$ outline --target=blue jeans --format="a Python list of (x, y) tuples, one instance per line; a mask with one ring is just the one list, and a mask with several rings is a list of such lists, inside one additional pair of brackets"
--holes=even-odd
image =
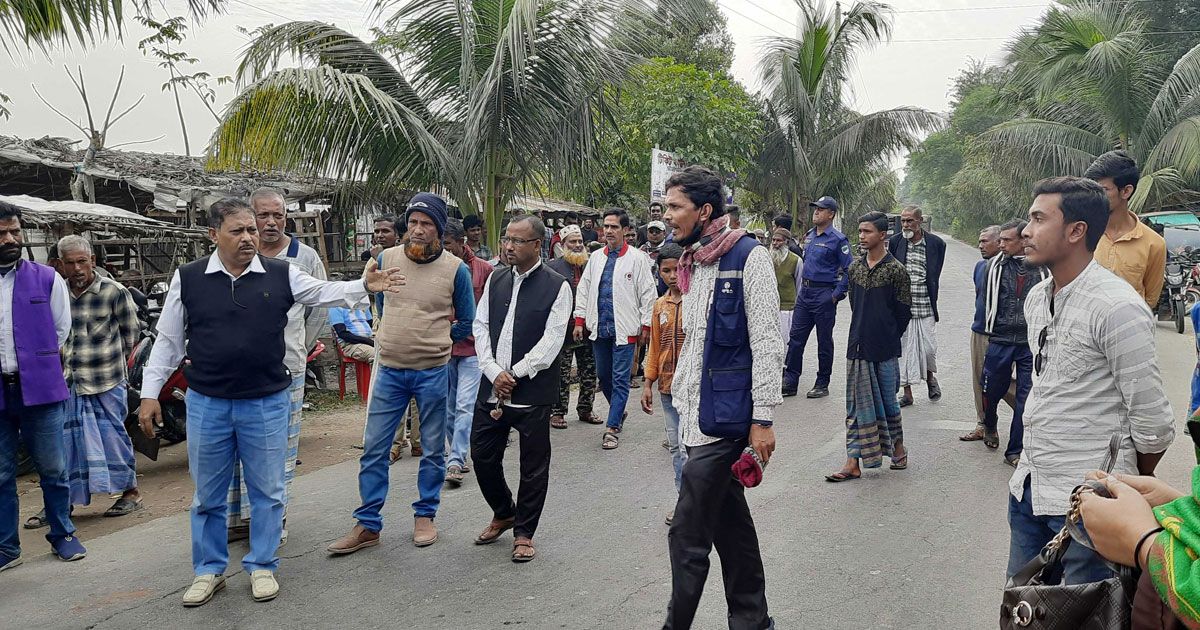
[[(1026, 477), (1023, 496), (1019, 502), (1010, 495), (1009, 500), (1008, 519), (1010, 527), (1010, 552), (1006, 577), (1011, 577), (1041, 552), (1042, 548), (1061, 530), (1065, 520), (1065, 515), (1034, 516), (1031, 497), (1030, 480)], [(1063, 557), (1063, 575), (1050, 577), (1046, 584), (1057, 584), (1060, 577), (1065, 584), (1079, 584), (1104, 580), (1112, 575), (1112, 571), (1099, 555), (1080, 544), (1072, 542)]]
[(389, 487), (389, 455), (394, 437), (412, 399), (416, 399), (420, 415), (420, 440), (423, 453), (419, 464), (417, 484), (420, 498), (412, 506), (417, 517), (435, 518), (440, 502), (440, 492), (445, 479), (445, 446), (447, 427), (448, 366), (444, 365), (424, 370), (396, 369), (378, 365), (372, 386), (364, 439), (364, 452), (360, 461), (359, 487), (362, 504), (352, 515), (367, 530), (378, 533), (383, 525), (381, 513)]
[(997, 430), (999, 403), (1009, 390), (1014, 364), (1016, 368), (1017, 387), (1008, 443), (1005, 453), (1006, 458), (1020, 455), (1023, 448), (1023, 410), (1032, 386), (1033, 366), (1034, 357), (1027, 344), (1013, 345), (990, 343), (986, 352), (982, 369), (981, 382), (984, 398), (984, 423), (987, 431), (994, 434)]
[(679, 424), (680, 420), (678, 412), (673, 405), (671, 394), (660, 393), (665, 421), (665, 430), (670, 452), (672, 456), (677, 493), (681, 487), (682, 468), (687, 459), (686, 449), (681, 445)]
[(74, 534), (75, 528), (70, 518), (70, 505), (68, 475), (66, 466), (63, 434), (66, 418), (66, 402), (24, 407), (19, 386), (4, 385), (5, 408), (0, 414), (0, 554), (11, 559), (21, 556), (18, 528), (19, 512), (16, 483), (17, 453), (18, 439), (24, 444), (38, 471), (49, 528), (46, 538), (52, 541)]
[(285, 501), (285, 464), (288, 448), (288, 428), (290, 413), (290, 396), (288, 388), (264, 397), (251, 399), (230, 399), (211, 397), (190, 389), (186, 394), (188, 466), (195, 488), (191, 514), (192, 558), (195, 575), (223, 574), (228, 565), (227, 524), (227, 501), (236, 463), (240, 462), (250, 504), (251, 522), (249, 552), (241, 562), (247, 573), (257, 570), (275, 570), (278, 565), (277, 550), (281, 540)]
[(816, 387), (828, 387), (831, 375), (833, 362), (833, 331), (836, 319), (837, 305), (832, 299), (834, 289), (830, 287), (802, 287), (798, 295), (792, 317), (792, 327), (789, 335), (784, 384), (795, 387), (803, 370), (803, 359), (806, 345), (812, 330), (816, 328), (818, 351), (818, 369), (815, 383)]
[(450, 447), (446, 466), (455, 465), (464, 466), (469, 448), (475, 404), (480, 384), (481, 375), (477, 356), (451, 357), (448, 369), (449, 395), (448, 404), (454, 404), (450, 414), (453, 419), (449, 439)]
[(606, 427), (618, 429), (622, 427), (624, 414), (630, 391), (631, 368), (636, 344), (615, 345), (615, 338), (598, 338), (593, 344), (594, 357), (601, 390), (610, 406)]

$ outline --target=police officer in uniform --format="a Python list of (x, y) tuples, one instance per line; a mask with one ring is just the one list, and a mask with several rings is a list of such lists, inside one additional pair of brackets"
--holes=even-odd
[(827, 396), (833, 360), (833, 333), (838, 302), (846, 296), (848, 282), (847, 270), (852, 261), (849, 242), (846, 236), (831, 226), (839, 207), (836, 200), (827, 195), (808, 205), (813, 209), (813, 228), (806, 235), (804, 242), (804, 264), (801, 286), (794, 309), (783, 382), (783, 396), (796, 396), (805, 347), (812, 329), (816, 327), (818, 347), (818, 371), (814, 387), (807, 394), (807, 398), (819, 398)]

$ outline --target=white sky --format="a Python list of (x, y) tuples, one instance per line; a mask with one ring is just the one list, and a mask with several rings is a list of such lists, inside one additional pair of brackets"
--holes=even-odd
[[(945, 112), (952, 78), (973, 58), (995, 62), (1002, 56), (1004, 40), (1035, 22), (1049, 0), (891, 0), (896, 13), (893, 42), (861, 55), (853, 84), (855, 105), (862, 112), (909, 104)], [(125, 82), (117, 107), (119, 111), (145, 93), (145, 101), (110, 131), (109, 145), (159, 138), (151, 142), (125, 147), (130, 149), (183, 153), (183, 143), (172, 97), (160, 88), (167, 74), (136, 49), (146, 31), (134, 23), (123, 42), (107, 41), (91, 49), (54, 52), (49, 58), (34, 52), (15, 59), (0, 53), (0, 90), (11, 97), (12, 120), (0, 120), (0, 133), (28, 137), (51, 135), (80, 138), (78, 131), (50, 111), (37, 98), (29, 85), (36, 84), (43, 97), (74, 118), (83, 120), (83, 107), (61, 66), (82, 66), (95, 116), (102, 118), (121, 65), (127, 66)], [(362, 0), (231, 0), (228, 13), (194, 27), (182, 48), (201, 60), (195, 67), (215, 75), (234, 75), (240, 49), (248, 42), (236, 27), (253, 28), (269, 22), (281, 23), (291, 19), (313, 19), (331, 22), (365, 37), (370, 5)], [(756, 87), (755, 59), (760, 38), (778, 34), (795, 35), (795, 0), (719, 0), (736, 43), (733, 74), (753, 91)], [(194, 95), (180, 94), (194, 154), (201, 151), (216, 124)], [(220, 105), (235, 96), (234, 86), (217, 87)], [(167, 10), (182, 14), (182, 0), (166, 0)], [(1011, 7), (992, 10), (984, 7)]]

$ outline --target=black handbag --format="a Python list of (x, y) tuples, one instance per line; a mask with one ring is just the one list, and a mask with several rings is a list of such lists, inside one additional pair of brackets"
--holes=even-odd
[[(1131, 625), (1131, 613), (1137, 581), (1132, 568), (1113, 565), (1114, 575), (1102, 581), (1082, 584), (1049, 585), (1044, 582), (1051, 574), (1062, 574), (1062, 559), (1071, 543), (1080, 544), (1092, 548), (1085, 534), (1078, 529), (1080, 517), (1080, 493), (1089, 490), (1108, 497), (1107, 486), (1098, 482), (1090, 482), (1074, 489), (1064, 527), (1042, 550), (1038, 555), (1007, 581), (1004, 592), (1000, 618), (1000, 630), (1128, 630)], [(1121, 438), (1114, 436), (1104, 468), (1109, 473), (1115, 461)]]

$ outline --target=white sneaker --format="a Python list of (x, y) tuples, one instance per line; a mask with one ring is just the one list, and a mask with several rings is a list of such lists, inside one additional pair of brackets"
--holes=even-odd
[(274, 573), (268, 570), (256, 570), (251, 573), (252, 591), (254, 600), (258, 602), (263, 602), (273, 600), (278, 595), (279, 589)]
[(191, 586), (185, 593), (183, 599), (183, 605), (186, 607), (195, 607), (200, 606), (208, 602), (218, 590), (224, 588), (225, 584), (225, 578), (223, 575), (208, 574), (195, 577)]

